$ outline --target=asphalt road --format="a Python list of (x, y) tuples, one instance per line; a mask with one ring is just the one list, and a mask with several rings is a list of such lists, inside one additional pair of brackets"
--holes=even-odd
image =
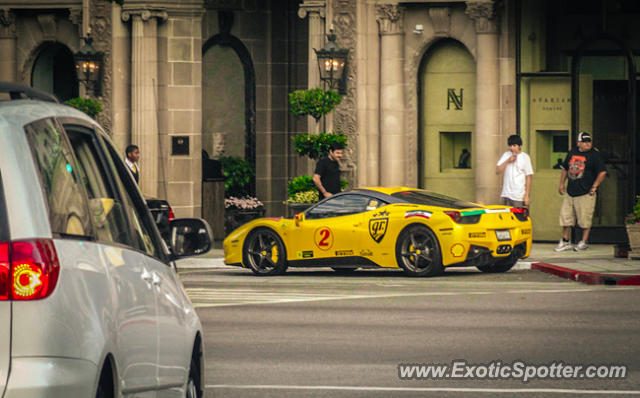
[[(359, 271), (349, 276), (338, 276), (331, 270), (290, 271), (279, 277), (257, 277), (247, 270), (232, 268), (182, 271), (180, 275), (204, 324), (207, 366), (206, 373), (206, 397), (484, 397), (521, 395), (526, 397), (601, 396), (640, 396), (640, 289), (634, 287), (588, 286), (531, 270), (516, 270), (496, 275), (479, 273), (473, 269), (457, 269), (435, 278), (410, 278), (397, 271)], [(494, 367), (548, 365), (561, 362), (565, 366), (614, 365), (627, 366), (624, 379), (534, 379), (524, 383), (521, 377), (506, 379), (432, 378), (402, 380), (399, 376), (399, 364), (446, 364), (448, 372), (457, 360), (466, 361), (480, 375), (493, 363)]]

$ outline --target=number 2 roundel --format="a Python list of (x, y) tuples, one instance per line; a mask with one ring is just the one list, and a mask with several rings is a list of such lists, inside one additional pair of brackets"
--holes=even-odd
[(332, 230), (328, 227), (320, 227), (315, 230), (314, 236), (314, 241), (316, 246), (321, 250), (329, 250), (333, 245), (334, 240), (334, 236)]

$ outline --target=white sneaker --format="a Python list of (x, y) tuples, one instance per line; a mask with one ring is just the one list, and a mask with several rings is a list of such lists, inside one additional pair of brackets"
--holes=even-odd
[(558, 247), (557, 245), (554, 249), (554, 251), (558, 252), (562, 251), (571, 250), (573, 246), (572, 247), (571, 243), (562, 239), (559, 242)]
[(583, 251), (589, 248), (588, 244), (586, 242), (581, 240), (573, 249), (575, 251)]

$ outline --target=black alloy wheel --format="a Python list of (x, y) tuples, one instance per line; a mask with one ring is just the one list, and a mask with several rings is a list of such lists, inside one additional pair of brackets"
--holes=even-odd
[(396, 243), (396, 259), (398, 264), (408, 275), (415, 276), (434, 276), (442, 273), (443, 269), (440, 246), (434, 233), (428, 227), (418, 224), (414, 224), (404, 229), (400, 234)]
[(245, 241), (243, 252), (243, 263), (247, 266), (256, 274), (261, 276), (278, 275), (283, 273), (287, 269), (286, 252), (282, 241), (275, 231), (267, 228), (257, 228), (249, 233)]

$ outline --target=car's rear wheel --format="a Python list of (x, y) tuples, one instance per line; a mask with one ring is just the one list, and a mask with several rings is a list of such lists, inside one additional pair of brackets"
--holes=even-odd
[(408, 275), (415, 276), (434, 276), (442, 273), (443, 269), (440, 246), (434, 233), (427, 227), (423, 225), (415, 224), (404, 229), (400, 234), (396, 243), (396, 259), (398, 264)]
[(477, 266), (480, 271), (487, 273), (502, 273), (508, 271), (517, 263), (518, 259), (513, 257), (514, 256), (510, 256), (503, 260), (500, 260), (495, 263), (487, 265)]
[(266, 228), (257, 228), (249, 233), (245, 241), (243, 252), (243, 263), (247, 266), (256, 274), (262, 276), (282, 274), (287, 268), (286, 253), (284, 245), (281, 239), (273, 230)]

